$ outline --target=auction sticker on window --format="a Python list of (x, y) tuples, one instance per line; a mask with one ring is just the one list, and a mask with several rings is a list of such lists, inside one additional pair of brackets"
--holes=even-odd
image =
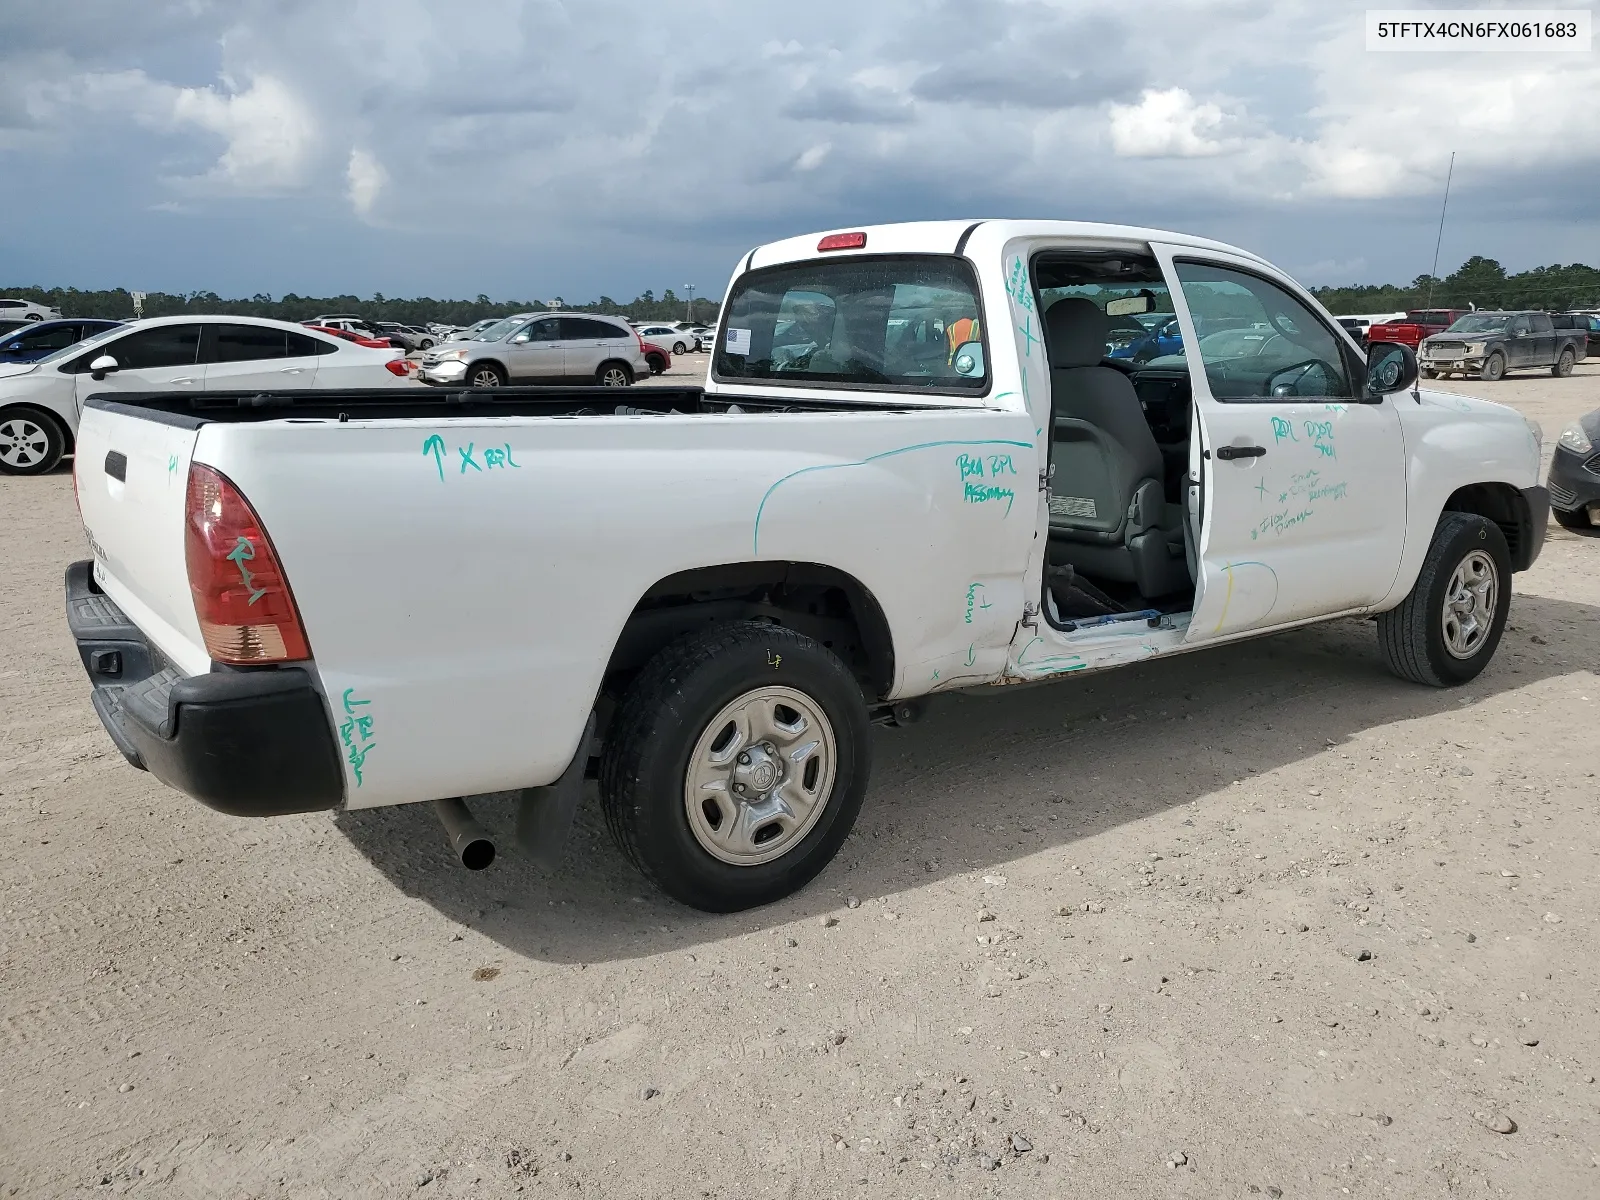
[(730, 327), (727, 331), (726, 350), (729, 354), (748, 356), (750, 352), (752, 343), (752, 330), (748, 328), (734, 328)]

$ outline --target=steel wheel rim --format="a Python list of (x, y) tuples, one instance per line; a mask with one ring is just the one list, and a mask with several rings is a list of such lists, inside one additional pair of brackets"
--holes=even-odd
[(1474, 550), (1460, 562), (1450, 578), (1442, 610), (1442, 627), (1446, 651), (1457, 659), (1470, 659), (1482, 650), (1494, 620), (1498, 597), (1498, 572), (1492, 558), (1483, 550)]
[(602, 380), (604, 386), (618, 387), (627, 385), (627, 378), (621, 368), (611, 368), (604, 373)]
[(498, 374), (494, 370), (485, 369), (474, 374), (472, 378), (472, 387), (498, 387), (500, 382)]
[(33, 467), (44, 461), (48, 451), (49, 441), (48, 432), (37, 422), (24, 418), (13, 417), (0, 424), (0, 461), (9, 466), (20, 468)]
[(809, 834), (828, 806), (837, 774), (838, 746), (832, 727), (820, 705), (802, 692), (780, 685), (749, 690), (729, 703), (707, 723), (690, 756), (684, 784), (685, 815), (698, 845), (715, 859), (734, 866), (759, 866), (784, 856)]
[(679, 342), (674, 344), (673, 349), (673, 354), (682, 355), (686, 353), (683, 343)]

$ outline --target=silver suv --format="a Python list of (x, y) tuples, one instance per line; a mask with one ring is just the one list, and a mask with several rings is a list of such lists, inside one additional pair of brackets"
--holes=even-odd
[(493, 323), (469, 339), (441, 344), (424, 355), (418, 377), (425, 383), (444, 386), (486, 387), (563, 381), (623, 387), (652, 373), (639, 337), (622, 319), (584, 313), (540, 313), (522, 313)]

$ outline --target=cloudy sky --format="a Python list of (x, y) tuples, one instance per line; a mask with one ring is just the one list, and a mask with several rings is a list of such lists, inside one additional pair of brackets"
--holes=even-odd
[(1067, 0), (689, 0), (653, 5), (617, 0), (54, 0), (0, 5), (0, 283), (182, 291), (588, 298), (694, 285), (719, 296), (740, 253), (757, 242), (811, 229), (913, 218), (1029, 215), (1142, 223), (1216, 236), (1261, 252), (1310, 284), (1405, 281), (1429, 268), (1447, 159), (1458, 150), (1441, 269), (1481, 252), (1514, 268), (1600, 258), (1600, 54), (1368, 54), (1360, 5), (1312, 0), (1145, 0), (1116, 6)]

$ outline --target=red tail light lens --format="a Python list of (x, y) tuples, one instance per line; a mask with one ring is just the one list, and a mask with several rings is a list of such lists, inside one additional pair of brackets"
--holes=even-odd
[(384, 364), (385, 368), (392, 374), (398, 376), (407, 376), (410, 372), (410, 367), (406, 359), (402, 358), (398, 358), (389, 361)]
[(212, 468), (192, 463), (189, 474), (186, 507), (186, 561), (189, 584), (204, 642), (212, 660), (229, 665), (253, 665), (309, 659), (310, 651), (296, 605), (271, 542), (254, 511), (232, 482)]
[(865, 247), (867, 239), (866, 232), (851, 232), (827, 235), (820, 240), (817, 247), (819, 252), (850, 249), (861, 249)]

